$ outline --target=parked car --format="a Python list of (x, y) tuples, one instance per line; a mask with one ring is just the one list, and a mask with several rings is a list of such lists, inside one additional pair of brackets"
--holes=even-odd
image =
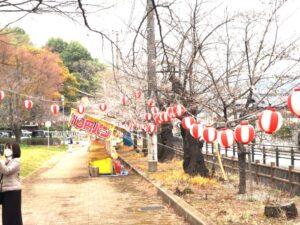
[[(45, 138), (48, 137), (48, 131), (40, 130), (36, 130), (32, 131), (32, 138), (37, 138), (37, 137), (41, 138)], [(50, 137), (52, 137), (52, 135), (50, 132)]]
[(0, 130), (0, 138), (15, 138), (15, 135), (13, 131), (11, 130)]

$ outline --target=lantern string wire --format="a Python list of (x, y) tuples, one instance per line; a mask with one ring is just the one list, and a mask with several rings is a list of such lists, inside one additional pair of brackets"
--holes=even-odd
[[(40, 97), (23, 94), (15, 91), (3, 88), (2, 89), (2, 90), (7, 92), (15, 94), (29, 99), (34, 99), (40, 101), (54, 103), (59, 104), (61, 103), (62, 105), (62, 100), (53, 100), (45, 99)], [(231, 123), (243, 120), (249, 118), (252, 120), (258, 119), (257, 118), (257, 112), (253, 112), (242, 117), (224, 122), (224, 124), (226, 127)], [(197, 120), (198, 119), (197, 116), (196, 116), (189, 111), (185, 109), (185, 113), (188, 114)], [(103, 103), (103, 99), (95, 99), (97, 100), (90, 105), (93, 105)], [(114, 107), (110, 107), (108, 112), (105, 113), (107, 113), (113, 111), (121, 105), (117, 105)], [(81, 104), (77, 101), (65, 101), (65, 103), (72, 104)], [(219, 122), (217, 121), (210, 124), (211, 125), (215, 125)], [(177, 118), (180, 122), (181, 120)]]

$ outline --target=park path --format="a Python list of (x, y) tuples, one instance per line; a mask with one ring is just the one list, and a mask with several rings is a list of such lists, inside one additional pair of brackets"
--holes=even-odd
[(182, 218), (177, 216), (156, 194), (155, 190), (138, 176), (131, 172), (129, 176), (117, 177), (102, 177), (92, 178), (88, 176), (86, 161), (87, 153), (83, 150), (79, 148), (70, 153), (65, 154), (55, 163), (40, 172), (33, 175), (24, 181), (23, 186), (22, 198), (23, 202), (22, 208), (24, 225), (83, 225), (120, 224), (124, 225), (129, 224), (147, 224), (151, 225), (166, 224), (185, 224)]

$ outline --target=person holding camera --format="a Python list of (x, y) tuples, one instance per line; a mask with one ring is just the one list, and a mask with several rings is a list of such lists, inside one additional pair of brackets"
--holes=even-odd
[(20, 160), (21, 152), (20, 147), (18, 143), (13, 143), (11, 144), (7, 144), (4, 153), (5, 159), (0, 159), (0, 164), (1, 184), (0, 188), (2, 199), (2, 225), (23, 225), (22, 219), (21, 208), (21, 183), (19, 175), (20, 169)]

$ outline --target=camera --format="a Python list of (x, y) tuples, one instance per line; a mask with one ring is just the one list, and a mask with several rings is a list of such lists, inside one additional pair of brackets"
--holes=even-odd
[(5, 145), (4, 144), (0, 144), (0, 155), (3, 156), (4, 154)]

